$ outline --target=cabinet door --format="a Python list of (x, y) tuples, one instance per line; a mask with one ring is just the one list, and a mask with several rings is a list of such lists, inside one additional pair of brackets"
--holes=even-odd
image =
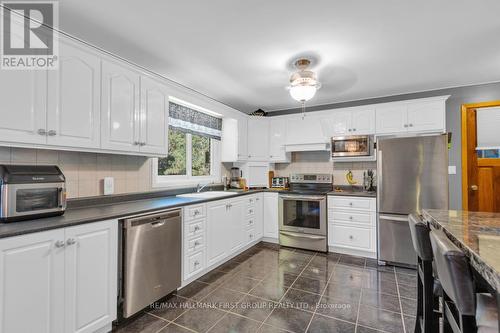
[(207, 266), (210, 266), (224, 259), (228, 254), (229, 247), (228, 240), (228, 232), (230, 225), (230, 214), (228, 205), (228, 201), (216, 201), (207, 205), (207, 227), (206, 231), (207, 239)]
[(65, 332), (93, 332), (116, 319), (117, 277), (117, 265), (118, 247), (117, 243), (118, 223), (114, 220), (105, 221), (78, 226), (65, 229), (66, 246), (65, 269), (65, 286), (66, 290), (65, 303), (66, 312), (65, 317)]
[(47, 144), (71, 147), (100, 148), (100, 58), (74, 42), (64, 39), (60, 40), (59, 70), (49, 70), (48, 85), (48, 103)]
[(432, 101), (428, 102), (415, 103), (408, 105), (408, 131), (445, 131), (445, 101)]
[(264, 223), (264, 194), (262, 193), (258, 193), (255, 197), (255, 236), (257, 239), (263, 237), (264, 229), (263, 231)]
[(351, 122), (351, 112), (347, 111), (337, 111), (333, 110), (332, 115), (329, 119), (329, 125), (331, 131), (330, 136), (341, 136), (352, 135)]
[(229, 216), (228, 231), (229, 241), (230, 245), (229, 254), (233, 253), (243, 247), (245, 240), (246, 242), (245, 225), (246, 201), (240, 198), (229, 201)]
[[(9, 238), (0, 240), (0, 329), (0, 333), (21, 332), (60, 333), (65, 332), (63, 319), (65, 310), (64, 299), (64, 229), (56, 230)], [(55, 246), (59, 240), (60, 247)]]
[(168, 126), (169, 104), (169, 93), (167, 87), (156, 81), (142, 76), (141, 81), (141, 100), (140, 123), (140, 151), (163, 156), (167, 155), (168, 143)]
[(287, 154), (285, 150), (286, 130), (286, 120), (283, 118), (278, 118), (276, 119), (270, 119), (269, 124), (269, 145), (270, 161), (276, 162), (280, 162), (287, 161)]
[(239, 148), (238, 123), (239, 123), (237, 119), (227, 118), (223, 118), (222, 123), (221, 151), (221, 162), (237, 162), (239, 157), (239, 153), (238, 146)]
[(255, 117), (250, 117), (248, 120), (248, 152), (249, 160), (254, 161), (267, 161), (269, 158), (269, 123), (268, 119)]
[(376, 134), (386, 134), (406, 132), (407, 130), (407, 107), (404, 103), (403, 105), (399, 105), (381, 106), (376, 109)]
[(278, 237), (279, 222), (278, 221), (279, 216), (278, 211), (279, 207), (278, 206), (278, 193), (264, 193), (264, 237), (272, 238), (277, 239)]
[(0, 141), (9, 142), (25, 143), (44, 144), (46, 141), (46, 117), (47, 71), (39, 70), (2, 70), (0, 77), (0, 99), (1, 103), (0, 110)]
[(238, 161), (244, 161), (248, 159), (248, 123), (247, 116), (246, 118), (242, 118), (238, 119)]
[(351, 124), (350, 128), (351, 130), (350, 134), (357, 135), (367, 135), (375, 133), (375, 109), (361, 109), (357, 110), (351, 110)]
[(101, 131), (101, 147), (105, 149), (126, 151), (130, 152), (139, 151), (139, 132), (138, 125), (140, 88), (139, 87), (139, 75), (135, 72), (117, 63), (112, 63), (109, 61), (103, 61), (102, 68), (102, 97), (101, 120), (102, 124)]

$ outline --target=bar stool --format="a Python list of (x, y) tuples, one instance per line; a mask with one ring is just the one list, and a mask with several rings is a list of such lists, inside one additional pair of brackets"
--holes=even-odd
[(438, 275), (443, 291), (443, 332), (466, 333), (483, 333), (498, 332), (498, 315), (495, 298), (488, 294), (475, 294), (475, 289), (470, 267), (465, 254), (449, 240), (445, 234), (441, 231), (432, 230), (430, 233), (430, 238)]
[(411, 214), (408, 219), (412, 238), (413, 246), (417, 255), (417, 292), (418, 292), (416, 321), (415, 328), (415, 333), (423, 333), (438, 332), (439, 328), (439, 297), (441, 294), (441, 287), (439, 281), (433, 272), (433, 254), (429, 235), (430, 229), (417, 215)]

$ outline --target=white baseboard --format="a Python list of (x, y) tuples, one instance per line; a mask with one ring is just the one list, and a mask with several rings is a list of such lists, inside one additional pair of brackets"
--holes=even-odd
[(279, 239), (277, 238), (264, 237), (263, 236), (262, 241), (270, 243), (279, 244)]
[(343, 254), (357, 256), (375, 259), (377, 259), (377, 253), (375, 252), (365, 251), (361, 250), (349, 249), (341, 247), (331, 246), (329, 246), (329, 252), (333, 252)]

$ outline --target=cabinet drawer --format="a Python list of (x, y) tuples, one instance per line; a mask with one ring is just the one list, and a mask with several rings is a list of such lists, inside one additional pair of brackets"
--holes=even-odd
[(253, 196), (249, 196), (246, 200), (247, 205), (254, 205), (256, 201), (256, 197), (252, 195)]
[(202, 236), (198, 236), (186, 241), (185, 245), (186, 253), (188, 254), (193, 253), (200, 250), (204, 249), (205, 245), (204, 237)]
[(372, 198), (349, 197), (331, 196), (328, 199), (328, 208), (339, 208), (359, 210), (363, 210), (376, 211), (376, 199)]
[(203, 270), (205, 265), (204, 262), (204, 254), (206, 254), (202, 251), (187, 257), (186, 262), (186, 273), (185, 271), (186, 278), (195, 274)]
[(254, 230), (253, 228), (246, 231), (246, 244), (253, 242), (256, 238), (255, 228)]
[(245, 221), (245, 228), (254, 228), (256, 223), (255, 217), (251, 216), (253, 217), (247, 217)]
[(249, 206), (251, 207), (247, 207), (246, 210), (246, 215), (249, 216), (254, 215), (255, 211), (256, 210), (254, 206)]
[(350, 227), (341, 225), (329, 224), (329, 242), (331, 246), (337, 246), (353, 248), (367, 251), (375, 251), (375, 228), (370, 228)]
[(189, 221), (200, 218), (205, 217), (206, 215), (205, 204), (200, 204), (202, 205), (197, 205), (189, 206), (184, 208), (184, 219), (185, 221)]
[(205, 220), (203, 219), (201, 220), (197, 220), (190, 222), (189, 223), (185, 225), (185, 228), (184, 239), (192, 238), (191, 237), (203, 234), (205, 227)]
[(339, 210), (333, 209), (328, 211), (328, 222), (336, 224), (338, 223), (343, 224), (349, 224), (353, 223), (356, 224), (360, 224), (368, 226), (375, 226), (376, 213), (372, 212), (360, 212), (352, 210)]

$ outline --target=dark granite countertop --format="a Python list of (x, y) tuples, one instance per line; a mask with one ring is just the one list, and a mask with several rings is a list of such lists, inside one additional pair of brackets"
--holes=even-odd
[(496, 291), (500, 292), (500, 213), (494, 213), (428, 209), (423, 211), (423, 215), (424, 219), (437, 229), (441, 229), (455, 244), (465, 252), (474, 268)]
[(207, 199), (178, 197), (174, 196), (169, 196), (113, 203), (74, 208), (69, 208), (65, 211), (64, 215), (16, 222), (0, 223), (0, 238), (8, 237), (43, 231), (82, 224), (110, 219), (116, 219), (134, 215), (147, 213), (160, 210), (180, 207), (193, 204), (225, 199), (243, 195), (247, 195), (262, 192), (262, 190), (252, 190), (248, 191), (232, 191), (235, 195)]

